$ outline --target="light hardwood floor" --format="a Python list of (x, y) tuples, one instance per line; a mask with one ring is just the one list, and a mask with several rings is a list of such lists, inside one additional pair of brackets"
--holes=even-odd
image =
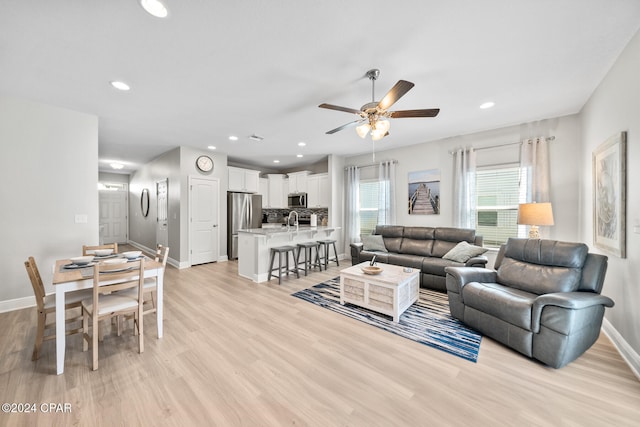
[[(82, 353), (81, 336), (68, 336), (65, 374), (55, 376), (55, 343), (44, 343), (40, 360), (31, 362), (31, 354), (36, 328), (35, 308), (0, 314), (0, 403), (35, 403), (39, 411), (32, 414), (0, 413), (0, 426), (32, 425), (281, 426), (640, 426), (640, 384), (604, 334), (584, 356), (560, 370), (548, 368), (520, 355), (485, 337), (475, 364), (381, 330), (290, 296), (294, 292), (338, 275), (339, 267), (301, 277), (260, 285), (238, 277), (236, 262), (222, 262), (180, 270), (168, 266), (165, 276), (165, 337), (156, 340), (154, 315), (145, 317), (145, 352), (140, 355), (129, 326), (120, 338), (108, 331), (99, 351), (100, 370), (91, 372), (90, 352)], [(70, 404), (71, 413), (42, 413), (42, 403)]]

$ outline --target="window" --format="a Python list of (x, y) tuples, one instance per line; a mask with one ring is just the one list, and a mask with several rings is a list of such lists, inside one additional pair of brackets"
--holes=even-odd
[(365, 235), (372, 234), (378, 222), (379, 189), (379, 181), (377, 180), (361, 180), (359, 186), (359, 206), (360, 228), (360, 235)]
[(483, 236), (485, 247), (497, 247), (506, 242), (509, 237), (524, 237), (524, 227), (517, 225), (518, 204), (524, 202), (524, 194), (521, 193), (520, 188), (526, 188), (526, 181), (520, 182), (526, 179), (526, 173), (522, 173), (519, 165), (503, 165), (501, 166), (489, 166), (477, 169), (476, 178), (477, 207), (476, 230), (478, 234)]

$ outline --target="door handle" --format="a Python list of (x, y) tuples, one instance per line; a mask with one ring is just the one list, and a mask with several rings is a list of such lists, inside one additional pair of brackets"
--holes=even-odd
[(215, 228), (218, 227), (218, 226), (219, 225), (215, 224), (211, 227)]

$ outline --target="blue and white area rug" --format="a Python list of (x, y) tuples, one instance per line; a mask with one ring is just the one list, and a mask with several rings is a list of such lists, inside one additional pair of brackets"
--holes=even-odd
[(340, 305), (339, 276), (328, 281), (292, 294), (296, 297), (352, 318), (361, 321), (420, 343), (449, 353), (476, 363), (482, 336), (450, 315), (448, 300), (446, 294), (421, 288), (419, 300), (411, 306), (402, 314), (398, 323), (394, 323), (391, 317), (349, 304)]

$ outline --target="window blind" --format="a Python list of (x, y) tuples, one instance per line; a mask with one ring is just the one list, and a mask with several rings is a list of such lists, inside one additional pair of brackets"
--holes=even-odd
[(372, 234), (378, 222), (379, 186), (379, 180), (361, 180), (359, 187), (359, 199), (360, 235), (365, 235)]
[(506, 242), (509, 237), (517, 237), (524, 232), (522, 227), (517, 224), (518, 205), (525, 199), (521, 193), (520, 188), (526, 188), (526, 184), (521, 187), (521, 181), (526, 178), (518, 165), (498, 167), (485, 167), (477, 170), (476, 175), (477, 208), (476, 229), (477, 234), (482, 235), (484, 240), (484, 245), (490, 247), (497, 247)]

